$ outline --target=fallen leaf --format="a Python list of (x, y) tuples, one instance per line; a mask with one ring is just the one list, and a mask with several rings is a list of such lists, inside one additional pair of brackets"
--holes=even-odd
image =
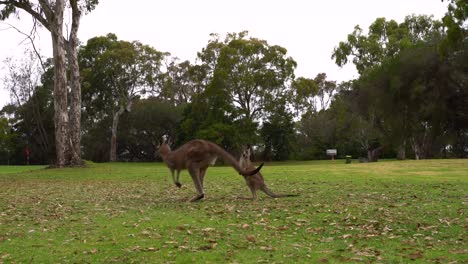
[(247, 235), (246, 237), (246, 241), (247, 240), (250, 242), (256, 242), (256, 240), (255, 236), (251, 235)]
[(260, 246), (260, 249), (266, 251), (271, 251), (274, 249), (270, 246), (266, 247), (267, 246)]
[(455, 254), (468, 254), (468, 249), (456, 249), (452, 250), (449, 250), (450, 253)]
[(422, 258), (423, 256), (422, 252), (418, 251), (416, 251), (412, 253), (407, 256), (412, 260), (414, 260)]
[(213, 244), (204, 245), (204, 246), (197, 248), (200, 250), (207, 250), (214, 249), (217, 245), (217, 243), (213, 243)]
[(326, 238), (322, 238), (321, 242), (331, 242), (335, 239), (333, 237), (330, 237)]
[(353, 236), (351, 235), (353, 234), (345, 234), (341, 236), (340, 237), (340, 238), (345, 239)]

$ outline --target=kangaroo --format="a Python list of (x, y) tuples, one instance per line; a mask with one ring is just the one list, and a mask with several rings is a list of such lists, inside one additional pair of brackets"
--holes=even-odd
[[(252, 193), (252, 198), (245, 198), (247, 199), (256, 200), (257, 196), (256, 191), (261, 190), (269, 196), (275, 198), (288, 197), (299, 196), (296, 194), (277, 194), (271, 191), (266, 185), (263, 178), (262, 173), (258, 172), (255, 174), (250, 176), (246, 175), (243, 175), (245, 179), (247, 185)], [(249, 145), (243, 148), (239, 161), (240, 166), (245, 170), (250, 170), (255, 167), (252, 164), (250, 160), (251, 152), (251, 148)]]
[(222, 158), (226, 162), (234, 168), (237, 172), (245, 177), (246, 176), (253, 175), (259, 172), (263, 165), (262, 163), (258, 168), (249, 171), (242, 168), (232, 155), (216, 144), (209, 141), (196, 139), (188, 142), (172, 152), (167, 140), (162, 144), (161, 144), (158, 151), (171, 172), (173, 180), (176, 186), (180, 188), (182, 186), (179, 180), (181, 170), (187, 169), (193, 181), (198, 194), (189, 201), (194, 202), (204, 198), (204, 190), (203, 183), (206, 171), (210, 165), (214, 165), (218, 157)]

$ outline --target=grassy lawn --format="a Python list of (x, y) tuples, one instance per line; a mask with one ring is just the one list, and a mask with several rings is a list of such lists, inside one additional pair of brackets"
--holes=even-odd
[(25, 262), (30, 263), (173, 263), (330, 263), (353, 262), (402, 263), (466, 263), (468, 259), (467, 233), (468, 160), (393, 161), (362, 164), (346, 164), (341, 160), (335, 161), (278, 163), (266, 164), (262, 171), (268, 185), (274, 191), (280, 193), (300, 193), (299, 197), (273, 199), (260, 193), (260, 199), (254, 202), (238, 198), (251, 195), (242, 178), (233, 169), (226, 167), (209, 168), (205, 181), (206, 196), (204, 201), (195, 203), (186, 202), (196, 194), (190, 178), (185, 171), (181, 176), (183, 187), (179, 190), (171, 182), (168, 169), (159, 163), (137, 163), (89, 164), (88, 168), (70, 169), (45, 169), (41, 167), (0, 167), (0, 263)]

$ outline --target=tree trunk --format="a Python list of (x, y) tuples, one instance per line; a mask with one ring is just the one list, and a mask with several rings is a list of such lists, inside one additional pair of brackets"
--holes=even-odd
[(415, 155), (415, 159), (417, 160), (420, 160), (420, 150), (419, 145), (414, 141), (416, 140), (413, 140), (412, 147), (413, 151)]
[(119, 119), (120, 117), (125, 111), (130, 112), (133, 104), (133, 98), (128, 99), (128, 97), (126, 101), (125, 107), (121, 106), (119, 110), (115, 113), (114, 112), (113, 118), (112, 131), (111, 140), (110, 157), (110, 161), (112, 162), (117, 160), (117, 140), (116, 142), (117, 136), (117, 132)]
[(116, 112), (114, 113), (113, 118), (111, 133), (111, 137), (110, 156), (110, 161), (113, 162), (117, 160), (117, 140), (116, 142), (117, 136), (117, 131), (119, 119), (125, 110), (125, 108), (124, 107), (120, 107), (120, 109)]
[(371, 149), (369, 149), (368, 148), (367, 153), (368, 158), (367, 158), (369, 162), (373, 162), (374, 161), (373, 158), (373, 153)]
[(70, 70), (70, 84), (71, 90), (70, 107), (70, 111), (69, 115), (70, 119), (70, 139), (71, 165), (82, 165), (83, 163), (81, 159), (81, 145), (80, 141), (81, 137), (81, 93), (80, 76), (77, 50), (78, 40), (77, 35), (81, 14), (77, 4), (76, 0), (71, 0), (72, 14), (72, 28), (70, 34), (67, 51), (68, 55)]
[(69, 143), (68, 139), (69, 139), (68, 131), (69, 121), (67, 105), (67, 83), (65, 59), (65, 46), (63, 36), (63, 18), (64, 4), (63, 0), (57, 0), (55, 4), (55, 11), (54, 20), (51, 29), (53, 47), (54, 69), (54, 105), (55, 133), (56, 155), (57, 158), (56, 163), (56, 167), (63, 167), (68, 165), (69, 155), (68, 147)]
[[(70, 35), (69, 53), (71, 76), (71, 95), (70, 116), (68, 115), (67, 86), (67, 70), (65, 62), (65, 41), (63, 35), (63, 18), (65, 6), (64, 0), (57, 0), (53, 1), (43, 0), (38, 1), (40, 8), (38, 9), (28, 1), (4, 1), (9, 7), (14, 7), (24, 10), (43, 25), (46, 29), (50, 31), (52, 38), (54, 66), (54, 89), (53, 93), (54, 101), (54, 118), (55, 132), (56, 154), (56, 166), (61, 167), (71, 165), (76, 165), (81, 163), (80, 143), (81, 95), (81, 88), (79, 82), (79, 71), (76, 52), (77, 42), (77, 34), (81, 12), (78, 5), (78, 0), (69, 0), (70, 7), (72, 8), (72, 27)], [(11, 12), (11, 10), (6, 10), (6, 18)]]
[(397, 159), (400, 160), (405, 160), (406, 158), (406, 142), (404, 142), (398, 147), (397, 154)]
[(380, 149), (381, 151), (382, 147), (377, 147), (379, 148), (371, 149), (370, 148), (367, 150), (368, 154), (368, 161), (371, 162), (377, 162), (380, 154)]

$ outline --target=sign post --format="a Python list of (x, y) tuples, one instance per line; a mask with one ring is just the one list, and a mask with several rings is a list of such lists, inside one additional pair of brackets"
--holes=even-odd
[(337, 150), (335, 149), (327, 149), (326, 152), (327, 155), (332, 157), (332, 160), (334, 160), (334, 156), (337, 155)]

